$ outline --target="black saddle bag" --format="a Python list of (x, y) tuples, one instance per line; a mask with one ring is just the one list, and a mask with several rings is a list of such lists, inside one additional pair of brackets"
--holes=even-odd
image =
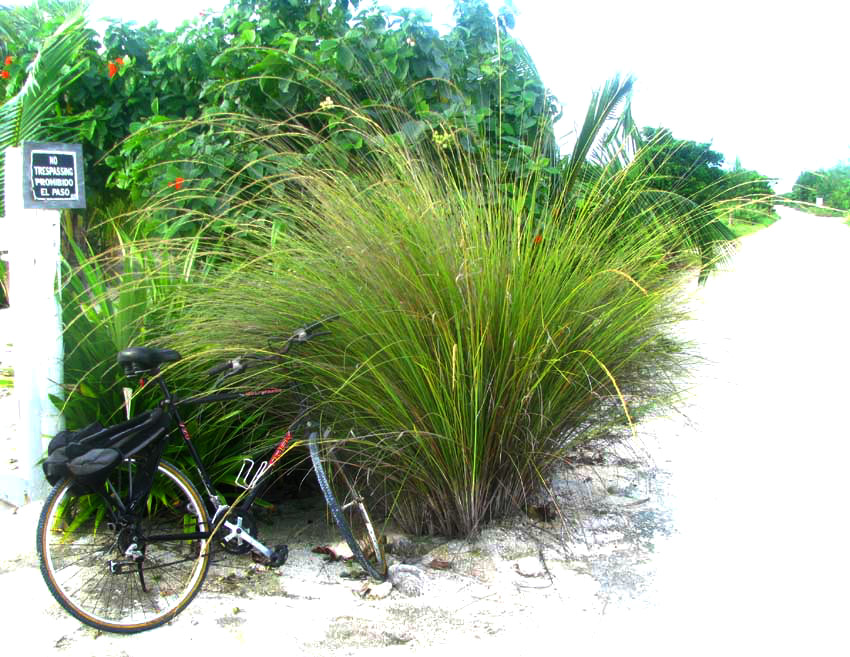
[(98, 422), (76, 431), (62, 431), (49, 442), (47, 459), (42, 464), (45, 477), (52, 486), (69, 476), (73, 478), (77, 492), (92, 491), (102, 486), (115, 467), (125, 459), (131, 457), (157, 441), (163, 439), (167, 432), (168, 416), (158, 407), (122, 423), (103, 428)]

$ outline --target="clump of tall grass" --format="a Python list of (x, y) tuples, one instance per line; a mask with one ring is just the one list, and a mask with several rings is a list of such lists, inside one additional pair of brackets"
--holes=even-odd
[[(344, 456), (367, 473), (371, 491), (402, 527), (415, 532), (468, 535), (484, 522), (522, 508), (551, 470), (576, 446), (610, 425), (628, 426), (641, 411), (671, 401), (675, 378), (688, 356), (670, 330), (683, 316), (673, 300), (681, 280), (680, 263), (693, 255), (693, 215), (671, 195), (653, 192), (651, 178), (641, 175), (641, 157), (596, 167), (570, 194), (540, 194), (540, 186), (552, 184), (551, 174), (535, 168), (505, 184), (496, 166), (465, 160), (462, 147), (415, 146), (374, 129), (363, 135), (373, 149), (355, 168), (332, 142), (300, 130), (292, 152), (279, 135), (265, 164), (278, 157), (287, 164), (274, 178), (275, 219), (259, 211), (223, 245), (218, 272), (187, 297), (179, 326), (163, 339), (172, 347), (234, 352), (267, 349), (269, 340), (300, 323), (339, 313), (328, 335), (307, 345), (294, 357), (300, 377), (318, 390), (313, 399), (333, 439), (346, 438)], [(290, 227), (284, 234), (271, 229), (280, 220)], [(299, 157), (307, 141), (311, 157)]]

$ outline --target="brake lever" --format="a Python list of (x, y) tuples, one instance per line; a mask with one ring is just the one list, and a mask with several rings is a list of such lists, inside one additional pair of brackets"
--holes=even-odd
[(339, 318), (339, 314), (334, 314), (321, 319), (306, 326), (301, 329), (299, 329), (309, 333), (314, 329), (328, 322), (333, 321)]
[(234, 363), (230, 360), (229, 360), (222, 363), (220, 363), (207, 370), (207, 375), (211, 376), (215, 375), (232, 368)]
[[(295, 330), (284, 342), (283, 346), (278, 353), (283, 356), (288, 353), (293, 343), (302, 344), (316, 337), (330, 334), (330, 331), (313, 332), (314, 329), (323, 325), (324, 323), (338, 319), (340, 315), (336, 314), (322, 319)], [(273, 351), (272, 339), (268, 339), (269, 348)]]
[(247, 369), (247, 364), (242, 361), (243, 357), (239, 357), (229, 361), (232, 368), (221, 373), (216, 380), (215, 385), (216, 387), (226, 379), (241, 373)]

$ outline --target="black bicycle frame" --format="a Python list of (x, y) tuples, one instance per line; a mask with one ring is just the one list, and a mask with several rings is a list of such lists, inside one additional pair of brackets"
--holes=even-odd
[[(178, 409), (179, 406), (191, 406), (249, 398), (271, 396), (283, 393), (288, 388), (270, 388), (257, 391), (223, 392), (209, 394), (178, 399), (173, 396), (162, 377), (158, 377), (157, 382), (164, 396), (163, 405), (178, 428), (184, 443), (188, 449), (209, 500), (208, 506), (213, 513), (218, 509), (211, 505), (212, 501), (218, 499), (214, 486), (193, 443), (190, 433)], [(248, 507), (252, 504), (260, 490), (256, 489), (251, 491), (245, 503)]]
[[(205, 503), (210, 514), (211, 521), (215, 521), (217, 513), (228, 507), (220, 501), (214, 486), (194, 445), (189, 431), (183, 418), (178, 410), (178, 406), (194, 406), (203, 404), (277, 395), (289, 391), (298, 391), (300, 386), (296, 380), (285, 387), (234, 392), (220, 392), (183, 398), (177, 398), (172, 394), (163, 378), (159, 374), (159, 370), (150, 372), (155, 378), (164, 398), (161, 404), (173, 423), (167, 435), (171, 436), (176, 425), (194, 463), (206, 494)], [(261, 477), (271, 470), (271, 466), (281, 457), (292, 436), (291, 431), (307, 414), (306, 396), (299, 403), (300, 411), (269, 460), (269, 466)], [(207, 531), (203, 531), (173, 535), (157, 535), (145, 537), (150, 541), (207, 539), (215, 532), (212, 526)], [(240, 505), (249, 508), (263, 488), (255, 484)], [(159, 446), (159, 452), (151, 455), (150, 468), (155, 472), (168, 441), (164, 439)], [(111, 500), (119, 514), (134, 513), (135, 509), (125, 507), (123, 501), (114, 495), (115, 499)], [(146, 498), (148, 491), (138, 491), (133, 497)], [(132, 500), (130, 506), (135, 506)], [(140, 384), (145, 385), (144, 379)]]

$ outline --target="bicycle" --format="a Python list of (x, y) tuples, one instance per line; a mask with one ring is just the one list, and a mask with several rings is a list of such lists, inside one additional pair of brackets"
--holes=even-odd
[[(234, 482), (244, 490), (237, 503), (227, 505), (214, 487), (178, 409), (184, 406), (276, 395), (300, 387), (296, 379), (289, 388), (218, 392), (176, 399), (160, 374), (160, 366), (180, 360), (178, 351), (133, 346), (120, 352), (116, 358), (128, 376), (157, 382), (163, 398), (155, 408), (107, 429), (96, 425), (55, 437), (52, 452), (44, 464), (48, 478), (59, 479), (45, 501), (37, 528), (37, 550), (43, 576), (50, 591), (62, 607), (81, 622), (106, 632), (131, 633), (152, 629), (169, 621), (186, 608), (200, 589), (207, 574), (213, 545), (220, 544), (226, 551), (239, 554), (254, 551), (272, 568), (284, 564), (289, 554), (287, 545), (267, 546), (260, 541), (251, 509), (265, 481), (292, 442), (293, 432), (303, 424), (307, 429), (310, 458), (321, 490), (337, 526), (359, 564), (373, 579), (384, 580), (388, 569), (381, 542), (353, 479), (339, 463), (340, 476), (329, 476), (324, 466), (317, 425), (306, 420), (310, 407), (301, 393), (298, 415), (268, 460), (258, 464), (247, 458)], [(218, 375), (214, 389), (225, 379), (246, 371), (250, 362), (280, 358), (293, 348), (328, 332), (317, 330), (336, 317), (329, 317), (296, 330), (278, 351), (265, 355), (247, 355), (215, 365), (207, 374)], [(162, 458), (165, 447), (175, 438), (183, 440), (198, 473), (203, 496), (185, 473)], [(338, 498), (334, 485), (345, 485), (345, 495)]]

